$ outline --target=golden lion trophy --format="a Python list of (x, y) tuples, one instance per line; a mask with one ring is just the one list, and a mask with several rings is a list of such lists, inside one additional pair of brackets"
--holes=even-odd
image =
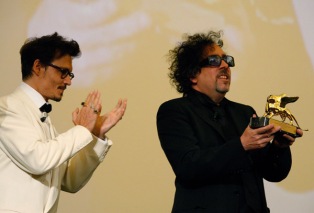
[[(300, 127), (296, 119), (292, 114), (289, 109), (285, 108), (286, 104), (291, 103), (297, 101), (299, 97), (287, 97), (285, 93), (280, 95), (271, 95), (267, 97), (267, 101), (264, 116), (260, 117), (251, 118), (250, 125), (251, 128), (257, 128), (265, 126), (269, 124), (273, 124), (279, 126), (281, 126), (281, 130), (280, 133), (283, 134), (287, 134), (293, 137), (297, 137), (299, 136), (296, 131)], [(281, 121), (272, 118), (275, 116), (279, 116), (281, 117)], [(286, 118), (288, 118), (290, 122), (286, 122)], [(292, 124), (294, 124), (295, 122), (296, 126)]]

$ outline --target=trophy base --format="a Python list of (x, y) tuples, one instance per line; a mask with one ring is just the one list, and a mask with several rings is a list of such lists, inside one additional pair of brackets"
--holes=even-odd
[(261, 127), (266, 126), (269, 124), (273, 124), (276, 126), (280, 126), (281, 128), (281, 130), (277, 133), (281, 134), (285, 134), (289, 135), (293, 137), (299, 137), (299, 136), (296, 131), (299, 128), (295, 126), (287, 123), (270, 118), (264, 117), (254, 117), (256, 118), (251, 118), (250, 123), (250, 127), (254, 129)]

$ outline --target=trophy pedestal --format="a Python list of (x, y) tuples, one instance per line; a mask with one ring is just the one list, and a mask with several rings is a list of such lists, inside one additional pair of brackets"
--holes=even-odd
[(274, 124), (276, 126), (280, 126), (281, 128), (281, 130), (279, 132), (279, 134), (287, 134), (293, 137), (297, 137), (299, 136), (296, 131), (298, 127), (295, 126), (275, 119), (264, 117), (254, 117), (256, 118), (251, 118), (250, 123), (250, 127), (254, 129), (266, 126), (270, 124)]

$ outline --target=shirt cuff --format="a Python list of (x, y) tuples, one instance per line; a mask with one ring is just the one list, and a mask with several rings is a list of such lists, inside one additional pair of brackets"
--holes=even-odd
[(97, 155), (100, 159), (102, 161), (106, 155), (113, 143), (110, 139), (107, 138), (107, 137), (103, 140), (99, 138), (94, 136), (96, 140), (96, 143), (93, 149)]

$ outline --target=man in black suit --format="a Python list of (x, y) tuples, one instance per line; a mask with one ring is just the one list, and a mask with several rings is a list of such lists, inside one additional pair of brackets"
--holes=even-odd
[[(230, 67), (234, 66), (234, 58), (222, 50), (223, 43), (221, 39), (221, 32), (210, 31), (206, 34), (187, 35), (184, 41), (169, 52), (169, 58), (171, 62), (169, 77), (179, 93), (183, 93), (183, 97), (167, 101), (160, 106), (157, 116), (157, 126), (160, 142), (176, 176), (175, 184), (176, 190), (172, 212), (187, 212), (194, 213), (199, 212), (222, 213), (264, 213), (269, 212), (266, 201), (263, 183), (263, 179), (273, 182), (279, 182), (286, 178), (290, 170), (292, 161), (290, 147), (296, 139), (286, 134), (280, 134), (280, 127), (271, 124), (264, 127), (253, 129), (249, 126), (250, 118), (256, 116), (253, 107), (233, 102), (224, 97), (229, 90), (231, 79), (231, 72)], [(298, 129), (297, 134), (302, 137), (303, 131)]]

